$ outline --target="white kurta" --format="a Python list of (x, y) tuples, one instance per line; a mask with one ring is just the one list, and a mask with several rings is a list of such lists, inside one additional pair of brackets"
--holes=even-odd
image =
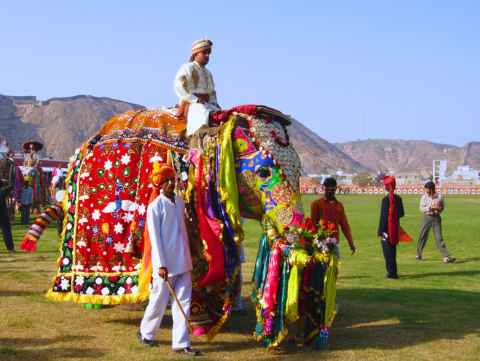
[[(176, 74), (174, 82), (174, 91), (181, 101), (190, 103), (187, 118), (187, 135), (190, 135), (203, 125), (208, 123), (209, 112), (220, 110), (218, 105), (212, 73), (206, 67), (202, 66), (195, 62), (190, 62), (183, 64)], [(206, 94), (209, 98), (207, 103), (199, 103), (199, 98), (194, 94)]]
[(175, 300), (171, 298), (164, 280), (158, 276), (159, 267), (166, 267), (169, 272), (169, 280), (181, 304), (184, 311), (188, 317), (190, 313), (190, 306), (192, 286), (191, 279), (192, 264), (186, 228), (184, 218), (184, 204), (181, 198), (175, 196), (175, 204), (162, 193), (147, 207), (147, 225), (152, 248), (152, 260), (153, 282), (148, 305), (140, 326), (140, 331), (143, 338), (153, 340), (156, 332), (160, 326), (169, 298), (172, 304), (172, 317), (173, 321), (172, 338), (172, 348), (179, 349), (190, 346), (190, 338), (188, 332), (187, 322), (184, 318)]
[(153, 278), (158, 277), (158, 271), (160, 267), (166, 267), (169, 272), (169, 277), (192, 271), (192, 264), (187, 232), (184, 218), (185, 214), (185, 208), (183, 200), (179, 197), (175, 195), (175, 204), (162, 193), (156, 199), (149, 204), (147, 211), (147, 220), (148, 230), (152, 248), (152, 264)]

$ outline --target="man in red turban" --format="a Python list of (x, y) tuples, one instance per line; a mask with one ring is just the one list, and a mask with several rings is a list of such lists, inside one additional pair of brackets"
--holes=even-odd
[(394, 193), (396, 186), (396, 179), (392, 176), (387, 176), (383, 179), (385, 190), (389, 193), (382, 200), (381, 205), (380, 218), (378, 230), (377, 234), (381, 240), (381, 243), (384, 256), (387, 273), (385, 277), (393, 279), (398, 278), (396, 258), (396, 248), (399, 241), (400, 225), (399, 219), (404, 216), (404, 211), (402, 198)]

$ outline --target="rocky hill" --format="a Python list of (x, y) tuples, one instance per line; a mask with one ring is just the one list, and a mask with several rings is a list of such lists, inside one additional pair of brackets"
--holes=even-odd
[(448, 171), (451, 171), (459, 165), (467, 164), (475, 168), (480, 168), (480, 142), (473, 142), (469, 143), (463, 147), (459, 147), (451, 145), (434, 143), (428, 141), (404, 140), (370, 139), (336, 144), (337, 148), (341, 150), (366, 167), (372, 172), (383, 171), (392, 171), (396, 173), (414, 173), (419, 172), (425, 175), (430, 175), (432, 171), (432, 160), (437, 159), (448, 159)]
[[(461, 164), (467, 164), (480, 169), (480, 142), (473, 142), (461, 147), (424, 141), (392, 140), (367, 140), (343, 143), (333, 145), (299, 122), (294, 120), (289, 129), (290, 138), (302, 161), (304, 174), (312, 174), (333, 173), (340, 169), (347, 172), (390, 170), (400, 173), (415, 173), (419, 170), (426, 175), (430, 175), (432, 159), (448, 159), (450, 170)], [(12, 148), (19, 151), (23, 142), (30, 139), (40, 140), (45, 146), (43, 153), (56, 159), (68, 159), (79, 145), (100, 129), (103, 122), (115, 114), (143, 108), (143, 106), (109, 98), (84, 95), (60, 98), (53, 98), (46, 101), (39, 101), (35, 96), (12, 96), (0, 95), (0, 135), (6, 137)]]
[(476, 141), (474, 142), (467, 143), (463, 148), (462, 146), (463, 163), (471, 166), (476, 169), (480, 169), (480, 142)]
[[(36, 97), (30, 96), (17, 97), (0, 95), (0, 134), (6, 137), (12, 147), (19, 151), (23, 142), (29, 139), (37, 139), (44, 143), (45, 147), (43, 155), (51, 156), (56, 159), (68, 159), (77, 147), (97, 131), (106, 119), (117, 113), (121, 113), (133, 109), (143, 108), (142, 106), (108, 98), (102, 98), (82, 95), (63, 98), (53, 98), (46, 101), (38, 101)], [(295, 120), (289, 130), (292, 142), (296, 148), (303, 162), (304, 174), (331, 172), (341, 169), (348, 171), (360, 170), (364, 169), (360, 164)]]
[(367, 170), (367, 168), (359, 162), (353, 159), (343, 151), (319, 136), (299, 122), (294, 120), (292, 124), (288, 129), (291, 141), (294, 147), (298, 153), (302, 162), (303, 170), (305, 174), (317, 174), (334, 173), (338, 170), (342, 170), (346, 172), (358, 172)]
[(79, 145), (97, 131), (106, 119), (110, 118), (112, 115), (134, 109), (142, 109), (142, 106), (108, 98), (83, 95), (61, 98), (53, 98), (46, 101), (39, 101), (34, 97), (17, 97), (0, 95), (0, 135), (6, 137), (11, 147), (17, 150), (21, 150), (21, 145), (25, 140), (33, 139), (41, 141), (45, 145), (42, 155), (47, 155), (57, 159), (68, 159)]

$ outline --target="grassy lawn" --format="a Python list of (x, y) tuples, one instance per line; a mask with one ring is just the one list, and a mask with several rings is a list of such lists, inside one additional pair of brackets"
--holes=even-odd
[[(254, 325), (254, 313), (250, 303), (245, 313), (233, 315), (215, 340), (209, 344), (202, 338), (193, 340), (194, 345), (205, 352), (204, 360), (270, 360), (274, 359), (309, 360), (480, 360), (480, 197), (449, 196), (446, 200), (446, 209), (443, 217), (444, 237), (450, 252), (458, 261), (454, 264), (443, 264), (431, 235), (420, 263), (415, 260), (415, 243), (398, 246), (399, 280), (384, 279), (384, 262), (376, 232), (379, 213), (380, 196), (347, 195), (340, 198), (346, 208), (358, 252), (353, 257), (349, 254), (345, 239), (341, 241), (342, 261), (338, 286), (339, 313), (333, 327), (329, 348), (316, 352), (310, 348), (300, 349), (287, 348), (284, 355), (268, 353), (250, 338)], [(143, 313), (143, 305), (125, 305), (95, 310), (86, 310), (78, 305), (67, 303), (53, 303), (42, 297), (56, 271), (57, 243), (53, 225), (39, 244), (39, 250), (33, 254), (17, 253), (13, 255), (6, 254), (2, 245), (0, 253), (0, 361), (23, 360), (47, 361), (62, 360), (174, 360), (180, 358), (169, 351), (171, 318), (166, 317), (158, 335), (161, 347), (150, 349), (139, 345), (135, 336)], [(248, 220), (245, 224), (247, 260), (243, 293), (246, 298), (251, 290), (250, 278), (256, 253), (260, 227)], [(421, 217), (418, 209), (419, 196), (403, 196), (406, 213), (401, 225), (417, 240)], [(14, 224), (14, 235), (17, 245), (27, 227)], [(313, 197), (307, 195), (304, 199), (307, 214)]]

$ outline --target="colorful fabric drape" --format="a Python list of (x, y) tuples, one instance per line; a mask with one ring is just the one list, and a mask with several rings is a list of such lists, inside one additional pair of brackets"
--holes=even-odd
[(325, 340), (328, 335), (328, 329), (332, 324), (335, 317), (336, 301), (336, 281), (338, 273), (338, 262), (335, 249), (328, 251), (321, 251), (310, 245), (287, 245), (276, 242), (270, 246), (266, 234), (261, 238), (253, 276), (254, 287), (252, 298), (256, 305), (257, 324), (254, 335), (256, 339), (269, 348), (278, 346), (288, 333), (289, 326), (296, 323), (299, 340), (306, 343), (317, 342), (317, 338), (321, 337)]
[(187, 212), (192, 221), (191, 226), (198, 232), (190, 232), (191, 244), (202, 244), (201, 249), (194, 247), (192, 254), (194, 264), (193, 279), (194, 290), (192, 299), (191, 318), (195, 335), (206, 334), (209, 339), (213, 338), (229, 314), (235, 293), (238, 288), (235, 283), (240, 265), (238, 247), (243, 239), (243, 233), (241, 229), (238, 191), (236, 182), (235, 163), (232, 142), (232, 136), (237, 117), (233, 116), (218, 128), (216, 133), (211, 131), (204, 135), (199, 142), (200, 149), (191, 149), (189, 155), (191, 169), (187, 188), (185, 192)]
[(220, 149), (218, 177), (220, 195), (222, 203), (225, 204), (225, 210), (230, 224), (236, 236), (235, 242), (236, 241), (238, 245), (243, 238), (243, 232), (240, 221), (239, 197), (237, 180), (235, 166), (235, 160), (232, 141), (232, 135), (236, 125), (236, 120), (234, 116), (230, 116), (229, 120), (222, 126), (222, 130), (219, 137)]
[(286, 306), (285, 315), (288, 322), (292, 323), (298, 320), (299, 316), (298, 309), (298, 299), (299, 295), (302, 276), (301, 271), (307, 264), (311, 258), (304, 249), (297, 249), (290, 253), (289, 262), (291, 266), (290, 275), (288, 282), (288, 294), (286, 302)]
[[(140, 297), (146, 297), (150, 291), (149, 287), (153, 276), (152, 273), (152, 266), (151, 253), (152, 249), (150, 237), (148, 231), (148, 226), (146, 226), (144, 230), (143, 237), (144, 244), (143, 251), (143, 256), (139, 273), (138, 285)], [(166, 176), (167, 174), (171, 175), (171, 171), (164, 171), (158, 162), (154, 162), (152, 168), (151, 184), (152, 186), (147, 206), (160, 195), (160, 185), (163, 181), (162, 177)]]

